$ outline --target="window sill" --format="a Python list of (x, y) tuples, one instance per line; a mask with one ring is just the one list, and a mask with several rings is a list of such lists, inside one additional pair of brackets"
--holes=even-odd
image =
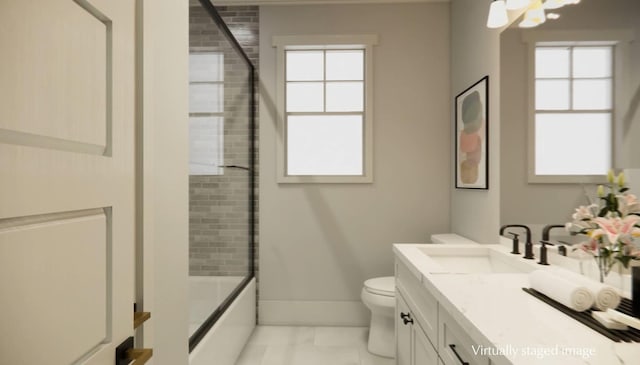
[(607, 184), (607, 179), (606, 175), (529, 175), (528, 179), (528, 183), (533, 184), (600, 184)]
[(277, 182), (280, 183), (324, 183), (372, 183), (373, 181), (372, 176), (368, 176), (363, 176), (279, 176)]

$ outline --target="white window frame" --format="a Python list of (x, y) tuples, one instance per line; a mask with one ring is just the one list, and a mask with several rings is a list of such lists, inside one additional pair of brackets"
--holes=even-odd
[[(273, 36), (273, 45), (277, 51), (276, 90), (277, 120), (277, 183), (373, 183), (373, 48), (378, 42), (378, 35), (318, 35), (316, 36)], [(285, 103), (286, 95), (285, 90), (286, 86), (285, 51), (290, 50), (336, 50), (340, 49), (364, 49), (364, 108), (363, 131), (363, 175), (287, 175), (286, 167), (287, 163), (286, 158), (287, 132)]]
[(616, 146), (621, 146), (622, 137), (622, 128), (619, 128), (622, 116), (620, 112), (623, 108), (630, 94), (629, 74), (630, 70), (630, 44), (635, 36), (633, 30), (623, 29), (604, 30), (528, 31), (523, 33), (522, 39), (528, 46), (527, 58), (528, 62), (527, 80), (528, 88), (528, 119), (527, 142), (528, 183), (593, 183), (600, 184), (606, 182), (606, 175), (537, 175), (535, 171), (535, 116), (536, 112), (535, 103), (535, 52), (537, 46), (551, 45), (588, 46), (606, 45), (613, 46), (613, 93), (611, 126), (612, 130), (612, 156), (611, 167), (616, 166), (616, 161), (620, 158)]
[[(196, 51), (191, 51), (189, 54), (189, 58), (193, 55), (218, 55), (222, 57), (222, 68), (221, 70), (222, 80), (213, 81), (191, 80), (191, 76), (189, 82), (189, 86), (199, 84), (222, 85), (223, 94), (218, 95), (221, 108), (221, 110), (217, 112), (193, 112), (189, 109), (189, 123), (191, 122), (191, 118), (203, 118), (212, 117), (221, 118), (222, 122), (218, 126), (218, 140), (217, 149), (218, 157), (216, 166), (211, 169), (211, 171), (206, 173), (194, 172), (192, 169), (191, 155), (189, 162), (189, 176), (215, 176), (224, 175), (224, 135), (225, 113), (225, 107), (224, 88), (225, 84), (224, 73), (224, 52), (219, 51), (200, 50)], [(192, 141), (191, 136), (189, 138), (189, 145)]]

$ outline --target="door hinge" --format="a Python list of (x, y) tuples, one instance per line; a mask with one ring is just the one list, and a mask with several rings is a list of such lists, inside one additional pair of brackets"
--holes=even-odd
[(153, 353), (152, 349), (134, 349), (134, 337), (129, 337), (119, 345), (116, 349), (115, 361), (115, 365), (143, 365), (151, 358)]

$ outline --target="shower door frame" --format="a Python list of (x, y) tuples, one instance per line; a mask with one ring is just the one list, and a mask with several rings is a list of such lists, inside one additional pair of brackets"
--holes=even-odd
[(235, 289), (221, 303), (209, 316), (203, 323), (189, 338), (189, 352), (191, 352), (204, 337), (240, 294), (255, 277), (255, 262), (254, 258), (255, 246), (255, 136), (255, 91), (255, 67), (213, 5), (210, 0), (199, 0), (200, 3), (239, 55), (245, 62), (249, 71), (249, 77), (248, 81), (250, 86), (249, 105), (249, 219), (249, 250), (248, 255), (249, 261), (249, 273)]

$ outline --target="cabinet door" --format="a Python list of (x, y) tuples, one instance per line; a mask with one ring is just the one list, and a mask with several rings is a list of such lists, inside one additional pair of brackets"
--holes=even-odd
[(409, 307), (400, 293), (396, 291), (396, 315), (395, 319), (396, 327), (396, 351), (397, 365), (411, 365), (411, 335), (412, 327), (410, 323), (405, 324), (402, 317), (404, 315), (410, 315)]
[(418, 323), (415, 323), (412, 327), (413, 343), (414, 365), (439, 365), (439, 360), (438, 355), (435, 349)]
[(473, 347), (477, 342), (472, 340), (459, 324), (445, 311), (439, 312), (440, 325), (438, 331), (440, 335), (438, 354), (446, 365), (458, 365), (462, 364), (475, 365), (490, 365), (490, 360), (487, 355), (478, 354), (474, 354)]

